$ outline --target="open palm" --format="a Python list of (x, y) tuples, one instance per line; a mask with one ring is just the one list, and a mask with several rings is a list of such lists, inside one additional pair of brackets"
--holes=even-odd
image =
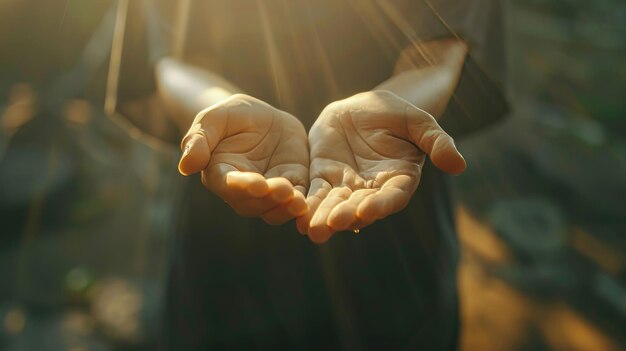
[(239, 214), (245, 216), (257, 216), (272, 224), (279, 224), (305, 213), (307, 209), (304, 195), (308, 186), (309, 176), (308, 172), (309, 158), (306, 133), (301, 123), (294, 117), (250, 96), (238, 94), (205, 110), (198, 114), (182, 143), (183, 153), (178, 169), (186, 175), (202, 171), (202, 183), (210, 190), (222, 198)]
[(311, 184), (307, 200), (309, 212), (298, 220), (298, 229), (316, 242), (326, 242), (335, 231), (361, 228), (404, 208), (417, 188), (425, 158), (428, 153), (436, 166), (450, 173), (461, 173), (465, 167), (465, 162), (454, 145), (452, 138), (443, 131), (432, 116), (392, 93), (384, 91), (375, 91), (356, 95), (330, 105), (323, 111), (309, 132), (309, 142), (311, 150), (310, 178)]

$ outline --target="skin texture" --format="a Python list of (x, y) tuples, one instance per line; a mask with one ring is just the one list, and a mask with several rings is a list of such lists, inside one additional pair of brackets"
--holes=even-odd
[(361, 228), (401, 210), (407, 205), (418, 185), (426, 155), (430, 155), (432, 162), (443, 171), (455, 174), (462, 172), (467, 164), (457, 150), (451, 137), (444, 132), (431, 115), (391, 92), (382, 90), (359, 94), (330, 105), (323, 111), (309, 132), (309, 140), (311, 151), (311, 162), (310, 166), (311, 186), (307, 199), (309, 211), (297, 220), (298, 231), (309, 234), (310, 239), (317, 243), (324, 243), (337, 231)]
[(171, 114), (184, 127), (186, 119), (202, 106), (214, 104), (197, 115), (182, 142), (183, 155), (179, 165), (180, 172), (185, 175), (201, 172), (204, 186), (223, 199), (240, 215), (261, 218), (269, 224), (281, 224), (295, 217), (298, 230), (316, 243), (327, 242), (335, 232), (362, 228), (403, 209), (408, 203), (417, 188), (427, 154), (435, 166), (448, 173), (457, 174), (464, 171), (466, 164), (451, 138), (441, 129), (436, 120), (444, 111), (456, 87), (467, 51), (467, 45), (458, 39), (443, 39), (411, 46), (400, 55), (394, 76), (382, 83), (373, 91), (359, 94), (330, 104), (320, 115), (307, 136), (302, 124), (293, 116), (253, 97), (236, 93), (239, 89), (213, 73), (199, 74), (198, 69), (167, 58), (159, 63), (157, 73), (160, 91)]
[(455, 38), (446, 38), (427, 42), (415, 43), (402, 52), (395, 68), (394, 76), (379, 85), (373, 92), (363, 93), (332, 104), (322, 112), (309, 134), (311, 149), (311, 187), (307, 200), (309, 212), (297, 221), (298, 230), (309, 235), (313, 242), (324, 243), (337, 231), (360, 229), (405, 207), (418, 186), (425, 155), (429, 155), (434, 165), (447, 173), (458, 174), (465, 170), (466, 164), (451, 138), (441, 130), (436, 121), (444, 112), (456, 88), (468, 50), (464, 42)]
[(201, 178), (205, 187), (226, 201), (239, 215), (249, 217), (259, 217), (270, 224), (281, 224), (297, 216), (301, 216), (308, 211), (304, 195), (308, 186), (308, 175), (309, 157), (306, 132), (301, 122), (291, 115), (255, 98), (241, 94), (236, 94), (206, 109), (197, 115), (182, 143), (183, 155), (179, 164), (179, 171), (185, 175), (201, 172)]

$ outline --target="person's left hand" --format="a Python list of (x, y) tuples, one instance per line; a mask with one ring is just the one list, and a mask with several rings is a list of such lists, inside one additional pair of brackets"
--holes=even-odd
[(309, 142), (311, 153), (310, 176), (311, 182), (307, 200), (309, 212), (296, 220), (300, 233), (307, 233), (312, 241), (319, 243), (325, 242), (337, 231), (359, 229), (402, 209), (407, 205), (418, 185), (425, 158), (427, 153), (436, 167), (448, 173), (457, 174), (464, 171), (466, 164), (450, 136), (444, 132), (431, 115), (389, 91), (374, 91), (356, 95), (347, 99), (333, 103), (323, 111), (309, 132)]

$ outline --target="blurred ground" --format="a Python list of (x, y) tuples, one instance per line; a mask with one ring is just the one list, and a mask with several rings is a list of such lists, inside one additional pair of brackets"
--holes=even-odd
[(459, 233), (463, 248), (459, 277), (462, 323), (461, 350), (467, 351), (476, 350), (486, 351), (507, 350), (555, 350), (605, 351), (620, 350), (624, 344), (620, 325), (606, 326), (607, 321), (585, 315), (568, 301), (564, 296), (555, 296), (547, 299), (538, 297), (502, 277), (498, 270), (514, 264), (510, 248), (486, 225), (470, 215), (465, 208), (459, 208), (458, 215)]
[(506, 20), (507, 27), (508, 89), (513, 112), (508, 120), (460, 143), (470, 165), (469, 171), (456, 179), (455, 185), (463, 207), (459, 212), (459, 231), (464, 250), (460, 278), (464, 323), (463, 350), (620, 350), (626, 345), (623, 331), (626, 327), (626, 122), (624, 118), (626, 92), (623, 88), (626, 77), (626, 4), (620, 1), (533, 0), (508, 2)]

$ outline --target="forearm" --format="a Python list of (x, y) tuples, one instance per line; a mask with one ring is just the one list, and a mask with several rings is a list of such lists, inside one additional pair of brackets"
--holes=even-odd
[(205, 108), (221, 101), (236, 93), (240, 93), (241, 89), (214, 73), (179, 61), (171, 58), (163, 58), (156, 63), (155, 67), (158, 93), (164, 104), (168, 114), (183, 134), (187, 131), (197, 113)]
[(459, 39), (448, 38), (417, 44), (403, 51), (396, 65), (394, 76), (379, 85), (374, 89), (390, 91), (429, 113), (437, 119), (442, 116), (451, 97), (455, 90), (458, 83), (467, 53), (467, 45)]

